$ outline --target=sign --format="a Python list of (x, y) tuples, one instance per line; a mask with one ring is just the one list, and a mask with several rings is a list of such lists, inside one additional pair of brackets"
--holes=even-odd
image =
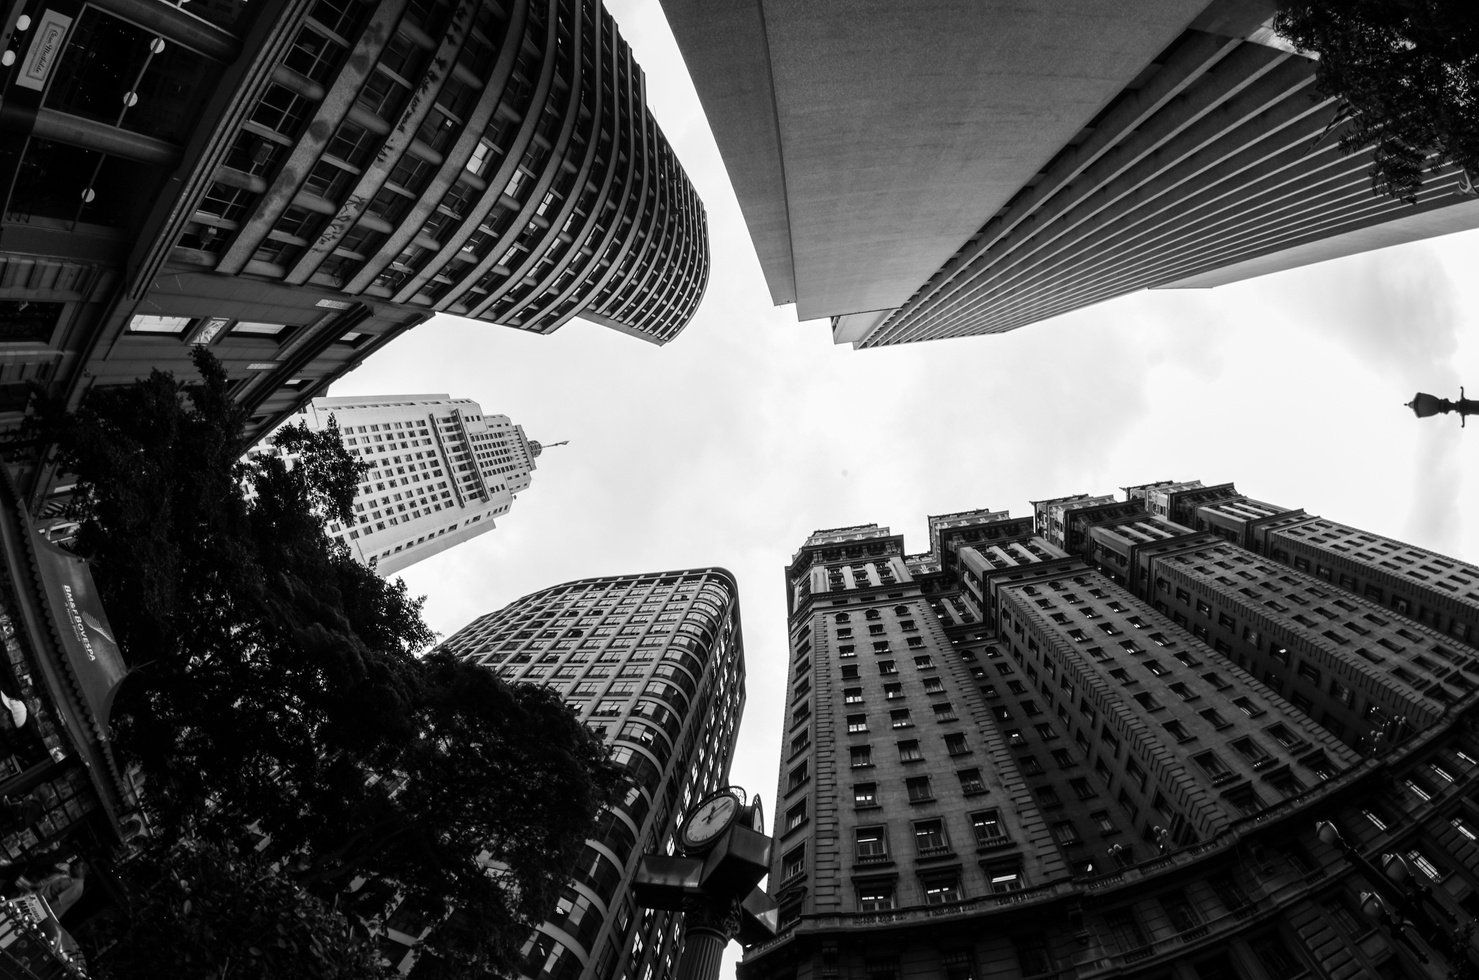
[(106, 732), (113, 699), (127, 669), (104, 612), (86, 562), (38, 536), (34, 537), (36, 562), (64, 651), (80, 686), (83, 697), (94, 718), (99, 731)]
[(30, 46), (16, 82), (18, 86), (38, 91), (42, 90), (50, 73), (60, 59), (73, 18), (49, 9), (41, 14)]

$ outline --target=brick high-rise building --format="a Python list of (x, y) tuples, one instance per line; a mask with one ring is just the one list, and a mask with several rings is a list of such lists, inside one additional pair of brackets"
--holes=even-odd
[[(260, 437), (395, 335), (441, 312), (547, 334), (577, 315), (658, 344), (671, 339), (692, 317), (708, 280), (705, 210), (645, 103), (645, 76), (599, 0), (386, 0), (276, 0), (175, 5), (139, 0), (68, 6), (19, 0), (0, 6), (0, 42), (16, 64), (0, 74), (0, 430), (17, 427), (34, 380), (71, 407), (94, 385), (126, 383), (156, 367), (188, 374), (191, 347), (206, 344), (229, 369), (238, 401), (251, 409), (248, 438)], [(34, 482), (43, 495), (56, 479), (44, 471)]]
[[(1479, 650), (1464, 641), (1463, 610), (1479, 596), (1479, 568), (1243, 497), (1231, 486), (1165, 483), (1130, 488), (1126, 497), (1078, 495), (1036, 502), (1032, 519), (985, 510), (930, 517), (930, 551), (907, 555), (901, 538), (874, 524), (820, 531), (809, 537), (787, 568), (791, 657), (770, 889), (781, 913), (779, 936), (746, 951), (743, 980), (1134, 977), (1144, 980), (1282, 980), (1293, 977), (1440, 977), (1479, 966), (1479, 950), (1453, 934), (1479, 914)], [(1375, 928), (1359, 912), (1386, 885), (1314, 831), (1326, 819), (1366, 858), (1394, 852), (1430, 897), (1397, 907), (1412, 926)], [(1371, 597), (1351, 564), (1370, 560), (1387, 576)], [(1439, 610), (1443, 621), (1418, 622), (1394, 607)]]
[[(613, 749), (612, 759), (627, 770), (631, 783), (622, 801), (605, 814), (595, 835), (587, 844), (554, 913), (526, 945), (524, 977), (593, 980), (672, 977), (681, 951), (681, 915), (638, 908), (629, 897), (630, 885), (642, 853), (667, 853), (674, 841), (678, 821), (692, 803), (725, 786), (745, 698), (745, 667), (736, 581), (727, 571), (713, 568), (574, 581), (537, 592), (469, 624), (446, 640), (443, 647), (514, 682), (556, 687), (587, 724), (601, 731)], [(418, 937), (396, 933), (392, 936), (408, 942)]]
[(386, 576), (492, 529), (496, 518), (508, 512), (517, 494), (528, 488), (543, 445), (526, 437), (522, 428), (501, 415), (487, 416), (476, 402), (443, 394), (317, 398), (287, 422), (302, 423), (319, 432), (335, 420), (347, 450), (370, 467), (359, 484), (353, 524), (330, 521), (326, 533), (346, 543), (356, 557)]
[(831, 317), (834, 342), (866, 347), (1007, 331), (1138, 289), (1213, 287), (1338, 256), (1479, 226), (1479, 204), (1458, 167), (1433, 176), (1414, 205), (1372, 195), (1369, 152), (1344, 157), (1327, 131), (1335, 117), (1335, 100), (1313, 95), (1314, 61), (1292, 51), (1268, 29), (1274, 0), (1147, 0), (1119, 8), (1082, 0), (983, 5), (971, 0), (917, 6), (876, 0), (824, 5), (808, 0), (661, 0), (731, 178), (775, 304), (795, 303), (799, 320)]

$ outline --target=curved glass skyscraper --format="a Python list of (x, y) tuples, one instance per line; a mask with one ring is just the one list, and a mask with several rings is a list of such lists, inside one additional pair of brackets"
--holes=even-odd
[(581, 580), (542, 590), (474, 621), (445, 641), (445, 649), (487, 667), (512, 683), (534, 683), (556, 687), (588, 725), (600, 731), (613, 748), (613, 759), (628, 771), (630, 784), (622, 801), (603, 815), (596, 835), (589, 839), (553, 916), (529, 939), (524, 975), (531, 978), (669, 977), (681, 951), (681, 915), (636, 908), (627, 893), (641, 854), (667, 851), (674, 840), (678, 820), (692, 803), (725, 785), (744, 702), (745, 671), (736, 582), (727, 570), (707, 569)]

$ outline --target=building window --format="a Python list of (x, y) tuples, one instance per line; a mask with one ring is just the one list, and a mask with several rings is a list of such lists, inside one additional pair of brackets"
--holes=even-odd
[(853, 746), (850, 749), (850, 759), (852, 768), (859, 768), (870, 767), (873, 765), (871, 757), (871, 746), (867, 745)]
[(958, 872), (950, 872), (944, 874), (932, 875), (922, 878), (922, 884), (924, 889), (926, 904), (933, 905), (947, 904), (960, 901), (962, 897)]
[(957, 717), (951, 704), (947, 702), (941, 702), (933, 705), (936, 719), (939, 722), (956, 721)]
[(782, 864), (782, 881), (788, 881), (804, 874), (806, 866), (806, 845), (802, 843), (785, 854)]
[(1256, 816), (1265, 808), (1265, 804), (1252, 787), (1244, 785), (1230, 790), (1225, 796), (1227, 803), (1234, 809), (1244, 816)]
[(919, 855), (928, 856), (948, 851), (949, 847), (943, 823), (939, 818), (915, 822), (914, 827), (916, 849)]
[(288, 136), (294, 136), (307, 119), (314, 105), (307, 99), (276, 83), (271, 83), (251, 112), (251, 121), (266, 128)]
[(873, 827), (860, 827), (855, 830), (855, 839), (856, 857), (859, 862), (875, 862), (887, 860), (888, 852), (885, 828), (881, 826)]
[(977, 845), (995, 845), (1008, 839), (999, 818), (999, 812), (995, 809), (971, 813), (972, 828)]
[(1273, 757), (1257, 742), (1250, 737), (1243, 737), (1232, 742), (1232, 747), (1250, 763), (1256, 768), (1260, 767), (1273, 761)]
[(1080, 839), (1074, 826), (1071, 821), (1061, 821), (1052, 825), (1052, 833), (1057, 843), (1064, 846), (1079, 844)]
[(1303, 974), (1306, 968), (1295, 956), (1278, 933), (1269, 933), (1250, 941), (1250, 945), (1259, 962), (1269, 977), (1293, 977)]
[(803, 800), (786, 811), (785, 832), (789, 832), (799, 827), (807, 821), (807, 800)]
[(894, 887), (892, 883), (885, 882), (879, 883), (858, 885), (857, 896), (859, 910), (864, 912), (888, 910), (894, 908)]
[(1110, 911), (1105, 914), (1105, 923), (1121, 952), (1141, 949), (1149, 943), (1144, 931), (1130, 907)]
[(1419, 847), (1411, 847), (1406, 852), (1407, 859), (1414, 872), (1432, 882), (1437, 882), (1443, 877), (1443, 873), (1435, 862)]
[(868, 807), (877, 806), (876, 783), (860, 783), (854, 785), (854, 799), (856, 807)]
[(969, 950), (959, 950), (943, 953), (941, 957), (941, 962), (943, 969), (942, 980), (976, 980), (976, 975), (972, 957)]
[(1171, 720), (1164, 723), (1163, 728), (1176, 739), (1178, 743), (1184, 743), (1195, 737), (1185, 728), (1183, 723), (1177, 720)]
[(183, 337), (193, 321), (191, 317), (145, 315), (135, 315), (130, 319), (129, 328), (130, 333)]
[(353, 167), (359, 167), (366, 163), (379, 143), (379, 137), (355, 123), (346, 120), (338, 128), (325, 149), (325, 154)]
[(865, 733), (868, 731), (867, 718), (864, 714), (847, 715), (847, 729), (849, 733)]
[(1235, 776), (1233, 772), (1212, 750), (1195, 755), (1192, 760), (1210, 776), (1215, 784), (1227, 781)]
[(1007, 863), (988, 865), (987, 870), (988, 882), (992, 893), (1003, 893), (1023, 889), (1025, 885), (1024, 877), (1021, 871), (1020, 862)]
[(1202, 718), (1210, 723), (1219, 730), (1229, 727), (1230, 723), (1215, 709), (1206, 709), (1198, 713)]
[(903, 709), (897, 709), (890, 712), (891, 727), (896, 729), (913, 726), (909, 709), (905, 708)]
[(967, 743), (966, 736), (962, 733), (950, 733), (945, 736), (945, 743), (948, 753), (953, 756), (967, 754), (971, 751)]
[(1018, 960), (1024, 977), (1030, 977), (1051, 972), (1055, 965), (1049, 952), (1046, 940), (1041, 936), (1016, 938), (1014, 943)]
[(1256, 717), (1264, 713), (1263, 709), (1250, 699), (1246, 697), (1240, 697), (1233, 699), (1232, 704), (1249, 717)]
[(793, 791), (806, 783), (809, 777), (807, 762), (803, 762), (791, 770), (788, 779), (788, 787), (787, 792)]
[(986, 792), (986, 788), (978, 768), (957, 771), (958, 778), (964, 795), (973, 795)]
[(902, 762), (914, 762), (923, 760), (923, 755), (918, 740), (907, 740), (898, 742), (899, 755)]
[(311, 80), (322, 84), (328, 81), (344, 49), (308, 26), (304, 26), (299, 32), (285, 60), (286, 66)]
[(911, 803), (928, 801), (933, 799), (929, 776), (919, 776), (906, 779), (906, 790)]
[(246, 321), (239, 321), (231, 327), (229, 332), (233, 336), (245, 336), (258, 337), (266, 339), (279, 340), (286, 336), (290, 329), (287, 325), (280, 324)]

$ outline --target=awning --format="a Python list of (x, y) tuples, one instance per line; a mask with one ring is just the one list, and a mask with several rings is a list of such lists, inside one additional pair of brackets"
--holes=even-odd
[(98, 741), (106, 741), (111, 707), (118, 687), (128, 670), (115, 640), (86, 562), (35, 534), (33, 540), (36, 564), (62, 645), (83, 698), (95, 720)]

